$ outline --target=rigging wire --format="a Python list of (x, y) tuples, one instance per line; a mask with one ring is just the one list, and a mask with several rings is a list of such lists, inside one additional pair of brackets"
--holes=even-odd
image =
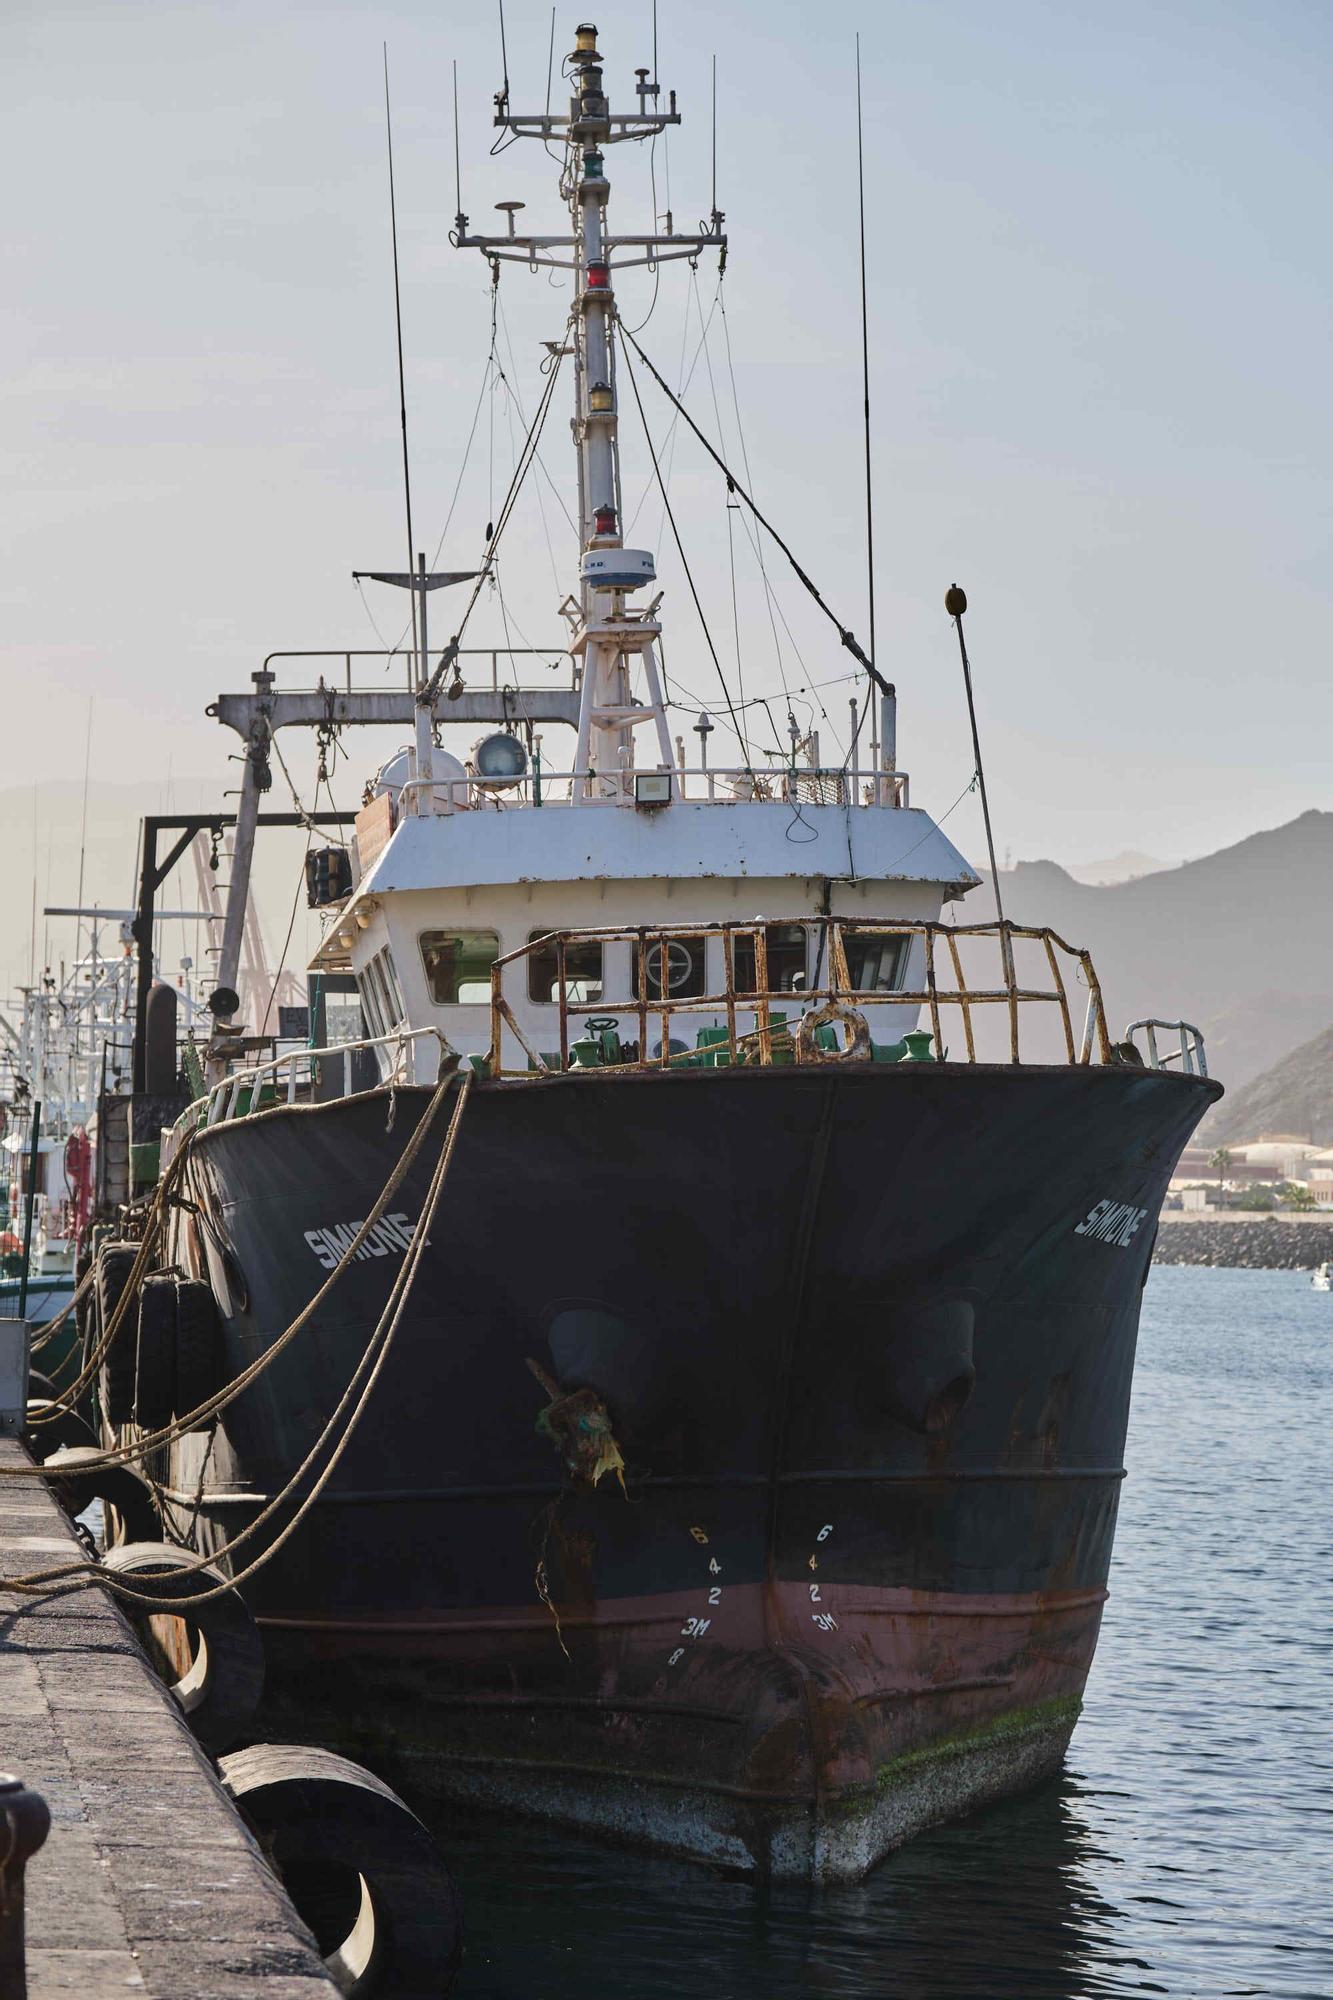
[(798, 562), (790, 547), (757, 505), (750, 494), (731, 471), (641, 347), (635, 336), (623, 328), (627, 340), (664, 393), (677, 409), (691, 430), (759, 522), (769, 533), (787, 558), (800, 581), (839, 633), (842, 643), (859, 661), (882, 692), (888, 694), (888, 687), (860, 646), (853, 632), (842, 624), (815, 584)]
[(647, 423), (633, 367), (626, 352), (625, 363), (655, 474), (662, 492), (664, 506), (708, 648), (716, 670), (734, 733), (741, 750), (745, 770), (752, 781), (755, 776), (747, 743), (739, 723), (731, 694), (694, 581), (665, 486), (662, 482), (656, 450)]
[(503, 506), (488, 543), (486, 554), (456, 631), (441, 655), (435, 672), (422, 689), (418, 698), (420, 705), (432, 707), (445, 673), (456, 660), (461, 638), (484, 585), (489, 578), (496, 553), (541, 434), (559, 375), (564, 346), (564, 341), (554, 358), (547, 384), (529, 429)]

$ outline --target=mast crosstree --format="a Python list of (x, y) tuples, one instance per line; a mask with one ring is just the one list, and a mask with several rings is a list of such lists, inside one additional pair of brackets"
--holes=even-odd
[[(614, 271), (717, 251), (724, 268), (727, 244), (723, 214), (713, 203), (708, 226), (694, 233), (611, 234), (607, 223), (611, 188), (604, 151), (614, 144), (648, 139), (681, 122), (673, 90), (661, 110), (659, 85), (646, 68), (636, 71), (637, 112), (611, 113), (595, 25), (582, 24), (565, 66), (574, 86), (567, 113), (520, 114), (510, 110), (508, 80), (496, 96), (495, 125), (516, 138), (564, 139), (568, 150), (560, 188), (570, 208), (571, 231), (559, 236), (520, 233), (516, 219), (522, 204), (500, 203), (508, 228), (496, 236), (472, 233), (461, 207), (450, 239), (456, 248), (480, 250), (498, 279), (500, 262), (572, 270), (574, 277), (571, 325), (575, 378), (575, 414), (572, 427), (578, 463), (581, 558), (577, 624), (569, 650), (583, 665), (573, 802), (614, 804), (622, 801), (636, 763), (632, 733), (641, 724), (655, 725), (660, 770), (670, 773), (673, 762), (656, 649), (660, 594), (643, 610), (630, 608), (626, 595), (656, 581), (653, 552), (623, 546), (616, 368)], [(634, 697), (630, 676), (634, 659), (642, 661), (647, 702)]]

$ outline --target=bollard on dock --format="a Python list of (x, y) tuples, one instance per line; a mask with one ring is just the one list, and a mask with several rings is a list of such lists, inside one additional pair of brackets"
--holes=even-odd
[(26, 1862), (42, 1847), (49, 1830), (51, 1815), (44, 1799), (14, 1775), (0, 1773), (0, 1900), (0, 1993), (8, 2000), (26, 2000), (24, 1913), (24, 1887)]

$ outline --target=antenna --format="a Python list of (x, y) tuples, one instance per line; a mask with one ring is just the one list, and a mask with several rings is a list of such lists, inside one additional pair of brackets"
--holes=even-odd
[(712, 58), (712, 86), (711, 91), (712, 109), (712, 210), (715, 215), (717, 211), (717, 64), (716, 53)]
[[(955, 623), (960, 648), (974, 751), (976, 776), (980, 792), (993, 889), (998, 921), (1003, 927), (1004, 921), (986, 786), (982, 764), (969, 661), (964, 637), (962, 619), (967, 607), (967, 597), (955, 583), (946, 594), (946, 611)], [(1004, 942), (1008, 959), (1008, 940), (1006, 935)]]
[(869, 381), (867, 271), (860, 45), (858, 32), (856, 39), (856, 75), (860, 269), (863, 369), (864, 446), (865, 456), (869, 653), (872, 662), (876, 661), (876, 627), (875, 610), (871, 435)]
[(556, 20), (556, 10), (553, 5), (551, 13), (551, 20), (550, 39), (548, 51), (548, 71), (545, 114), (549, 118), (552, 83), (554, 40)]
[(499, 24), (502, 53), (502, 99), (507, 104), (509, 96), (509, 82), (507, 64), (507, 54), (503, 0), (498, 0)]
[[(398, 375), (400, 394), (400, 415), (406, 518), (408, 570), (413, 571), (414, 558), (406, 404), (396, 210), (387, 47), (386, 42), (383, 46), (387, 145), (388, 156)], [(424, 678), (419, 654), (416, 597), (412, 594), (413, 655), (416, 661), (415, 679)]]
[(457, 62), (455, 58), (452, 65), (453, 75), (454, 144), (455, 158), (456, 200), (456, 222), (461, 234), (466, 225), (461, 208), (461, 170), (459, 128), (457, 74)]

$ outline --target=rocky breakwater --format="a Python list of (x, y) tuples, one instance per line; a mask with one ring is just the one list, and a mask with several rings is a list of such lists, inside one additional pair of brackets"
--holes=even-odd
[(1307, 1270), (1324, 1261), (1333, 1260), (1333, 1219), (1308, 1220), (1264, 1215), (1250, 1218), (1217, 1217), (1163, 1218), (1152, 1261), (1161, 1264), (1268, 1269)]

